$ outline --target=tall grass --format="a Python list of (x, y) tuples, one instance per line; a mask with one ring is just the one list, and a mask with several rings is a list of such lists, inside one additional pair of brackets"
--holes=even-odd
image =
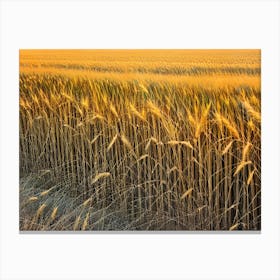
[[(43, 72), (27, 69), (21, 71), (20, 79), (20, 230), (237, 230), (259, 230), (261, 222), (261, 130), (259, 73), (230, 73), (223, 79), (223, 74), (218, 74), (215, 83), (211, 73), (179, 78), (175, 71), (172, 77), (145, 73), (134, 78), (121, 72), (119, 79), (116, 75), (83, 73), (79, 70), (70, 74), (63, 70)], [(111, 67), (116, 67), (115, 62), (110, 62)], [(191, 69), (184, 65), (185, 72)], [(214, 81), (207, 84), (207, 78)], [(216, 73), (222, 70), (216, 67)], [(156, 69), (151, 66), (146, 69)]]

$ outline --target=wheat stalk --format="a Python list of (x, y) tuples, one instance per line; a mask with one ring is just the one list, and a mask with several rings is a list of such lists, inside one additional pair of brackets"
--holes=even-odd
[(193, 188), (188, 189), (181, 197), (181, 200), (185, 198), (190, 196), (192, 194), (193, 190)]
[(83, 223), (82, 228), (83, 231), (87, 229), (85, 228), (87, 228), (90, 215), (89, 211), (86, 215), (86, 216)]
[(246, 166), (250, 164), (253, 164), (251, 163), (253, 162), (249, 161), (244, 162), (246, 161), (242, 161), (238, 166), (236, 169), (235, 174), (234, 172), (234, 176), (235, 176)]
[(105, 178), (110, 176), (112, 174), (108, 172), (102, 172), (104, 173), (100, 173), (95, 176), (91, 181), (91, 184), (94, 184), (95, 183), (102, 178)]
[(118, 134), (116, 134), (113, 138), (109, 144), (107, 148), (107, 151), (108, 153), (116, 141), (118, 137)]

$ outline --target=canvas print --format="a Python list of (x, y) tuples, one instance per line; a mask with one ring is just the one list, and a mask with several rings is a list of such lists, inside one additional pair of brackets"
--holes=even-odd
[(19, 230), (24, 231), (227, 231), (261, 230), (261, 51), (256, 49), (196, 50), (179, 49), (55, 50), (29, 50), (19, 50), (19, 153), (20, 167), (19, 190)]

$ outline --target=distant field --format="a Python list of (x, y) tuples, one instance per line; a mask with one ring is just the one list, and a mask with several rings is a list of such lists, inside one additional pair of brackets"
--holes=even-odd
[(259, 230), (261, 226), (261, 131), (260, 50), (20, 50), (20, 133), (20, 230)]

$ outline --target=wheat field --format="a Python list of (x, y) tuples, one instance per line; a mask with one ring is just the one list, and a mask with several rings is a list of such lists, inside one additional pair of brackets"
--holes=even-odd
[(166, 230), (261, 230), (261, 50), (20, 50), (19, 105), (20, 114), (19, 125), (20, 187), (20, 230), (64, 231), (97, 230)]

